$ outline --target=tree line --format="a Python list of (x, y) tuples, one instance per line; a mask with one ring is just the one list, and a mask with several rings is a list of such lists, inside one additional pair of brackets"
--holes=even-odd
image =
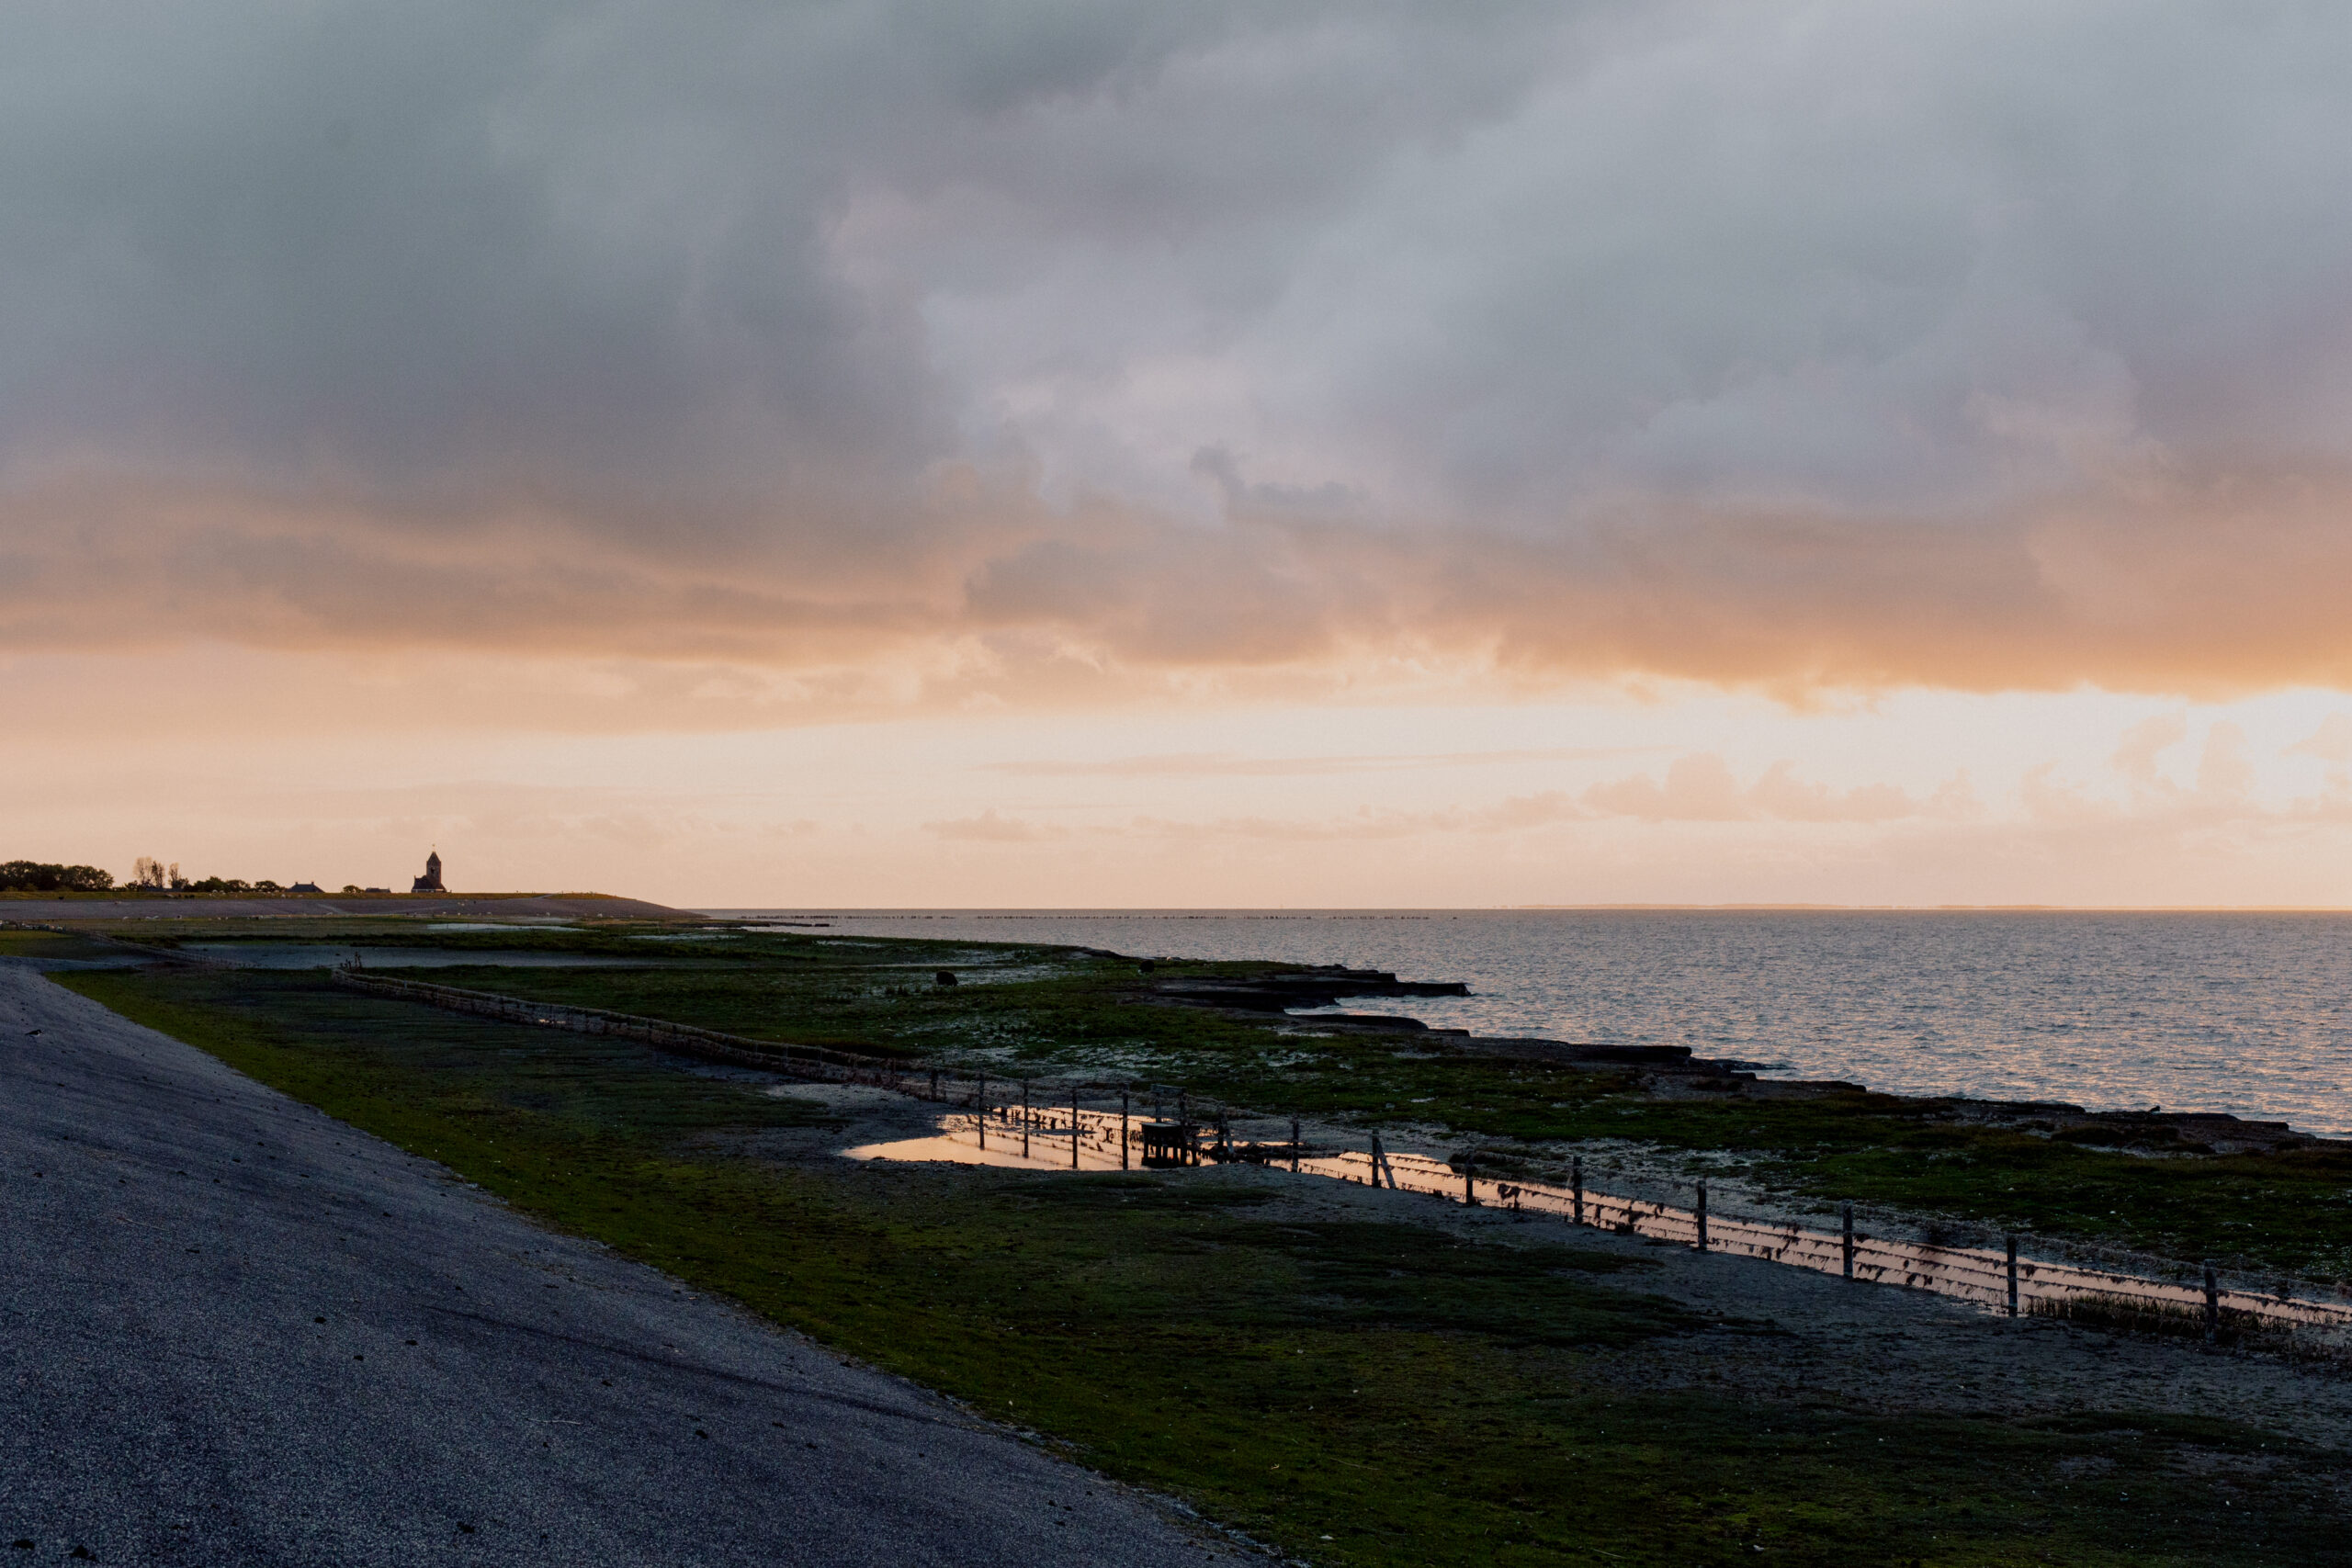
[(115, 885), (111, 874), (95, 867), (37, 863), (27, 860), (14, 860), (0, 863), (0, 891), (62, 892), (98, 892), (109, 890)]
[[(110, 873), (96, 867), (12, 860), (0, 863), (0, 892), (106, 892), (117, 886)], [(136, 888), (215, 894), (274, 894), (287, 891), (273, 880), (249, 881), (214, 876), (193, 880), (181, 874), (177, 863), (167, 865), (141, 856), (131, 880), (122, 886), (127, 890)], [(356, 886), (346, 886), (345, 893), (358, 893)]]

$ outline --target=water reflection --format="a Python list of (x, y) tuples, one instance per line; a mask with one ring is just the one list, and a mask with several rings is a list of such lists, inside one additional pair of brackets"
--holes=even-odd
[[(1060, 1172), (1142, 1170), (1148, 1147), (1154, 1167), (1241, 1162), (1476, 1206), (1491, 1206), (1686, 1247), (1702, 1246), (1701, 1212), (1576, 1185), (1496, 1180), (1427, 1155), (1383, 1148), (1329, 1150), (1285, 1141), (1241, 1142), (1221, 1128), (1119, 1112), (1011, 1105), (944, 1114), (937, 1135), (844, 1150), (851, 1158), (942, 1162)], [(1704, 1215), (1704, 1249), (1878, 1283), (1923, 1290), (1970, 1303), (1989, 1313), (2030, 1314), (2086, 1302), (2116, 1303), (2194, 1317), (2207, 1311), (2209, 1296), (2204, 1287), (2028, 1257), (1986, 1248), (1947, 1247), (1738, 1218), (1713, 1212)], [(2352, 1326), (2352, 1303), (2217, 1287), (2209, 1300), (2221, 1314), (2284, 1325)]]

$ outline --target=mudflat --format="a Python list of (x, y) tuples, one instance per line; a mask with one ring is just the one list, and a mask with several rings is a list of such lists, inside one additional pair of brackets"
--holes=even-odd
[(584, 1241), (543, 1231), (435, 1165), (368, 1136), (50, 983), (29, 968), (0, 962), (0, 1417), (13, 1436), (0, 1458), (0, 1550), (13, 1559), (204, 1564), (532, 1563), (1196, 1563), (1234, 1551), (1162, 1507), (977, 1420), (955, 1404), (856, 1364)]

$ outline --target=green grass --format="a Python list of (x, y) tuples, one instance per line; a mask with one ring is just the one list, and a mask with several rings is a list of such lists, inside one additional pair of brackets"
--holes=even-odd
[(824, 1111), (620, 1042), (492, 1022), (336, 988), (312, 974), (76, 973), (64, 983), (368, 1131), (434, 1157), (529, 1212), (1039, 1433), (1111, 1475), (1166, 1490), (1293, 1554), (1330, 1564), (1932, 1563), (2224, 1564), (2329, 1557), (2346, 1525), (2341, 1461), (2270, 1433), (2118, 1409), (2047, 1423), (1843, 1408), (1815, 1399), (1641, 1392), (1620, 1374), (1629, 1357), (1671, 1356), (1702, 1331), (1725, 1354), (1772, 1368), (1783, 1352), (1771, 1334), (1704, 1321), (1644, 1294), (1641, 1266), (1573, 1247), (1465, 1240), (1407, 1223), (1298, 1223), (1258, 1188), (1196, 1177), (1059, 1177), (954, 1168), (854, 1166), (787, 1147), (825, 1127)]
[(0, 930), (0, 956), (77, 960), (98, 959), (121, 956), (121, 949), (81, 934), (34, 930)]
[[(1267, 1113), (1436, 1125), (1457, 1145), (1539, 1154), (1606, 1140), (1632, 1140), (1694, 1156), (1804, 1207), (1848, 1201), (1897, 1208), (1993, 1230), (2017, 1230), (2330, 1280), (2352, 1278), (2352, 1145), (2335, 1144), (2265, 1155), (2141, 1154), (1967, 1122), (1935, 1106), (1863, 1091), (1811, 1100), (1655, 1100), (1634, 1092), (1626, 1075), (1457, 1055), (1409, 1039), (1299, 1039), (1241, 1018), (1147, 1003), (1131, 965), (1061, 953), (1052, 975), (1025, 982), (937, 987), (925, 969), (971, 944), (870, 944), (854, 949), (786, 936), (756, 939), (695, 970), (473, 970), (448, 974), (449, 984), (656, 1016), (749, 1035), (891, 1049), (1012, 1073), (1153, 1080)], [(1162, 965), (1160, 972), (1248, 972), (1258, 965)]]

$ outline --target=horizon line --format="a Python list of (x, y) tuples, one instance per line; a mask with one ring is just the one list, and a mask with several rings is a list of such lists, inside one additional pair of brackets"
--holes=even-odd
[(1163, 915), (1313, 915), (1618, 911), (1940, 913), (1948, 912), (2145, 913), (2352, 913), (2352, 904), (2300, 904), (2200, 905), (2197, 904), (2085, 905), (2038, 903), (1964, 904), (1850, 904), (1789, 902), (1677, 903), (1671, 902), (1610, 902), (1606, 903), (1480, 905), (1118, 906), (781, 906), (717, 905), (684, 906), (697, 913), (864, 916), (997, 916), (1013, 918)]

